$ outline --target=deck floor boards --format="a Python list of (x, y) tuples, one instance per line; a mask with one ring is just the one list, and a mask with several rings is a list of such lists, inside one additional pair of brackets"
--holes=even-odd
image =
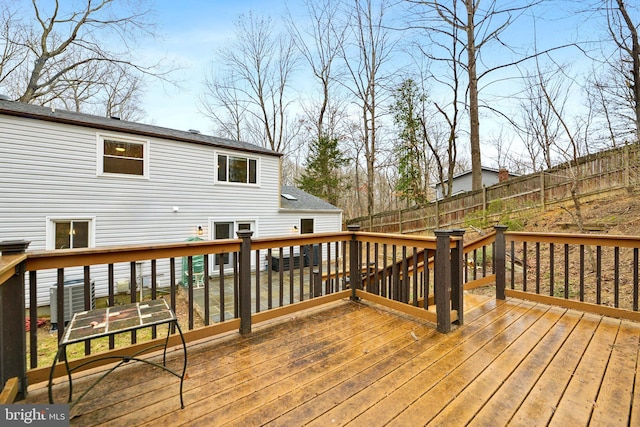
[[(133, 362), (113, 372), (71, 410), (71, 425), (135, 425), (162, 426), (347, 425), (359, 426), (386, 425), (527, 425), (635, 425), (640, 419), (640, 375), (637, 371), (640, 352), (640, 324), (514, 299), (499, 301), (469, 296), (464, 325), (445, 335), (436, 332), (432, 324), (367, 303), (343, 301), (255, 328), (247, 338), (232, 334), (189, 346), (188, 378), (184, 382), (185, 410), (179, 408), (178, 379), (148, 365)], [(31, 386), (25, 403), (47, 403), (47, 391), (44, 384)], [(74, 395), (81, 393), (99, 372), (80, 374), (74, 381)], [(66, 398), (67, 382), (58, 379), (53, 391), (57, 401)], [(179, 367), (179, 352), (169, 352), (168, 364)]]

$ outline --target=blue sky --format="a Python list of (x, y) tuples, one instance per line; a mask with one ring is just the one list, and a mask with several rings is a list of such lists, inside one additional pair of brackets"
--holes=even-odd
[[(270, 16), (277, 23), (285, 13), (286, 7), (293, 8), (293, 13), (300, 13), (304, 8), (303, 1), (267, 0), (206, 1), (190, 0), (174, 1), (159, 0), (155, 1), (155, 19), (163, 36), (158, 42), (149, 44), (144, 51), (151, 59), (165, 56), (175, 59), (183, 68), (173, 76), (182, 82), (178, 88), (152, 82), (148, 87), (144, 101), (144, 108), (147, 113), (146, 122), (177, 129), (197, 129), (205, 133), (212, 133), (210, 122), (198, 111), (196, 102), (203, 87), (204, 74), (213, 57), (215, 50), (233, 36), (235, 22), (240, 15), (252, 11)], [(540, 49), (557, 43), (562, 39), (570, 40), (576, 37), (576, 26), (568, 24), (566, 20), (556, 21), (557, 16), (567, 16), (566, 11), (559, 8), (556, 2), (550, 2), (544, 10), (538, 9), (545, 19), (538, 21), (536, 30)], [(518, 25), (510, 28), (510, 41), (516, 38), (532, 39), (534, 32), (531, 19), (524, 18)], [(562, 57), (570, 60), (573, 55), (568, 52)]]
[(197, 129), (204, 133), (212, 133), (210, 121), (199, 112), (196, 103), (202, 89), (205, 72), (212, 60), (214, 51), (234, 35), (234, 23), (241, 14), (246, 14), (252, 11), (269, 15), (276, 21), (286, 12), (285, 3), (280, 0), (273, 1), (263, 0), (216, 0), (212, 1), (192, 0), (171, 1), (167, 0), (157, 0), (154, 7), (156, 20), (163, 38), (145, 48), (145, 54), (152, 56), (174, 58), (182, 68), (174, 75), (181, 82), (178, 88), (156, 82), (149, 85), (144, 100), (144, 108), (147, 114), (145, 121), (160, 126), (183, 130)]

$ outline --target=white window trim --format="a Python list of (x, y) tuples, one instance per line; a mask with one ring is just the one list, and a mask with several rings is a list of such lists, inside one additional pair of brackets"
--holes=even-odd
[(95, 247), (95, 224), (96, 216), (88, 217), (64, 216), (57, 216), (55, 217), (46, 217), (46, 249), (51, 250), (55, 249), (55, 223), (58, 222), (81, 221), (89, 221), (89, 247), (91, 248)]
[[(227, 151), (220, 151), (216, 150), (214, 153), (214, 168), (215, 184), (232, 186), (253, 187), (259, 187), (261, 184), (261, 158), (258, 156), (253, 156), (243, 153)], [(224, 155), (228, 157), (239, 157), (254, 160), (256, 161), (256, 183), (247, 183), (224, 181), (220, 181), (218, 178), (218, 155)], [(227, 176), (228, 179), (228, 173)]]
[[(96, 136), (97, 140), (96, 147), (96, 172), (97, 176), (126, 178), (131, 179), (149, 179), (149, 170), (150, 148), (149, 140), (135, 138), (113, 134), (98, 133)], [(104, 166), (103, 160), (104, 152), (104, 139), (113, 140), (143, 145), (143, 175), (138, 175), (119, 173), (112, 173), (104, 172), (103, 168)]]

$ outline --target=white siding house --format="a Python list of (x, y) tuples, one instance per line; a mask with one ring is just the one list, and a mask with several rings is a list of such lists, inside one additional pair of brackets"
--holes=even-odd
[[(504, 169), (500, 170), (487, 167), (482, 167), (482, 180), (483, 186), (491, 186), (511, 177), (516, 177), (519, 175), (510, 173)], [(452, 192), (451, 196), (467, 192), (472, 190), (472, 172), (471, 170), (458, 174), (453, 177)], [(448, 180), (444, 180), (443, 183), (439, 183), (434, 186), (436, 193), (436, 198), (439, 200), (443, 198), (443, 186), (447, 186)]]
[[(0, 241), (25, 239), (31, 242), (29, 250), (177, 242), (197, 236), (206, 239), (234, 237), (238, 228), (252, 228), (255, 237), (291, 235), (313, 218), (313, 232), (340, 231), (342, 224), (341, 210), (310, 196), (316, 202), (292, 206), (280, 194), (280, 154), (256, 145), (189, 132), (58, 110), (0, 99)], [(39, 277), (38, 305), (48, 305), (48, 288)], [(103, 296), (107, 293), (106, 283), (96, 283), (96, 293)]]

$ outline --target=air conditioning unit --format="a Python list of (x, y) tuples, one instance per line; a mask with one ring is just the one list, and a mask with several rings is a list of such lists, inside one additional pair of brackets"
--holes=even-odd
[[(84, 298), (84, 279), (72, 279), (64, 282), (64, 318), (65, 324), (70, 321), (75, 313), (85, 311)], [(49, 296), (50, 294), (50, 306), (52, 330), (57, 329), (58, 312), (57, 297), (57, 285), (50, 286)], [(95, 309), (95, 283), (93, 279), (90, 282), (90, 309)]]

